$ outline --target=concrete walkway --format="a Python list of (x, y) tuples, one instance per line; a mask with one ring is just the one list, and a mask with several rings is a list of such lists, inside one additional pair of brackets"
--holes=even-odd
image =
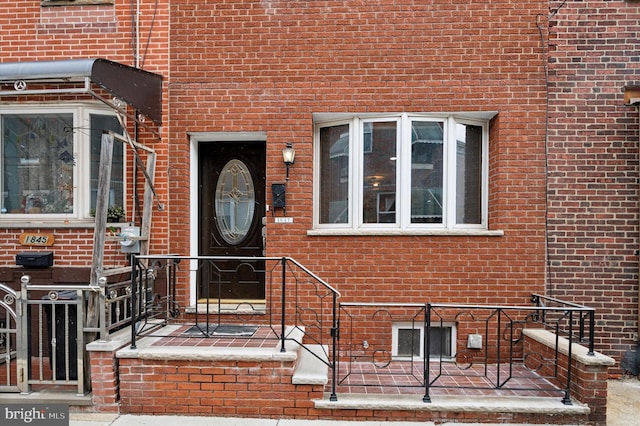
[[(351, 421), (317, 420), (275, 419), (259, 419), (191, 416), (170, 416), (136, 415), (107, 416), (103, 415), (86, 415), (76, 414), (71, 417), (70, 426), (174, 426), (178, 425), (191, 426), (348, 426), (389, 426), (393, 425), (404, 426), (435, 426), (435, 422), (396, 422), (374, 421)], [(437, 426), (470, 426), (473, 424), (461, 423), (444, 423)], [(482, 426), (523, 426), (511, 424), (482, 424)]]

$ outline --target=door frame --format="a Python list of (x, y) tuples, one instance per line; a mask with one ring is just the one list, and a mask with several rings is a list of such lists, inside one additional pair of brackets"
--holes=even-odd
[[(189, 132), (190, 144), (190, 168), (189, 172), (190, 178), (190, 191), (189, 195), (190, 203), (190, 256), (198, 256), (199, 250), (199, 237), (198, 233), (199, 221), (198, 215), (199, 195), (199, 153), (200, 143), (221, 142), (262, 142), (266, 144), (266, 132)], [(189, 289), (189, 302), (190, 306), (196, 306), (197, 302), (196, 298), (197, 292), (197, 261), (194, 260), (190, 268)]]

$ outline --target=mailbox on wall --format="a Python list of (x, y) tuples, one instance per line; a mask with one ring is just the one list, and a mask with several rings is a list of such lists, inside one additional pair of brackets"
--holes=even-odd
[(286, 210), (286, 185), (283, 183), (273, 183), (272, 186), (272, 204), (274, 209), (281, 208)]

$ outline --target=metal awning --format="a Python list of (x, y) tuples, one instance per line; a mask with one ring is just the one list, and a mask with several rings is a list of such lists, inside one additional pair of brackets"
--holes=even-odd
[[(0, 63), (0, 95), (11, 95), (59, 93), (88, 93), (108, 103), (91, 89), (91, 83), (97, 84), (112, 94), (116, 98), (121, 99), (158, 124), (162, 121), (162, 76), (136, 68), (100, 58), (94, 59), (80, 59), (24, 62)], [(57, 84), (68, 85), (63, 87), (52, 89), (40, 88), (32, 90), (28, 87), (30, 83)], [(72, 83), (83, 83), (85, 86), (75, 87), (68, 86)], [(5, 87), (9, 83), (9, 88)]]

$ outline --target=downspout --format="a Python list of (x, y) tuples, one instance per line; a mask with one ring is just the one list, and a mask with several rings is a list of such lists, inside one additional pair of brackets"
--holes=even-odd
[(139, 68), (140, 56), (140, 33), (139, 29), (140, 11), (140, 0), (137, 0), (136, 4), (135, 19), (135, 59), (134, 64), (135, 62), (135, 68)]
[[(134, 30), (135, 44), (134, 53), (135, 57), (134, 60), (135, 68), (139, 68), (140, 66), (140, 0), (136, 0), (136, 4), (134, 22)], [(131, 219), (135, 224), (136, 220), (136, 216), (138, 213), (138, 199), (137, 174), (138, 170), (137, 166), (137, 162), (134, 157), (132, 160), (133, 164), (132, 193)], [(140, 113), (136, 109), (135, 114), (136, 118), (133, 123), (134, 129), (134, 141), (138, 142), (139, 135), (138, 114)]]
[[(640, 86), (626, 86), (624, 89), (624, 106), (634, 106), (638, 115), (638, 121), (636, 126), (640, 134)], [(637, 256), (638, 270), (638, 274), (637, 283), (638, 287), (637, 292), (637, 329), (633, 340), (637, 343), (640, 342), (640, 224), (639, 222), (638, 239), (638, 245), (635, 251), (635, 255)], [(638, 144), (638, 149), (639, 161), (638, 163), (640, 171), (640, 135), (639, 133)], [(638, 209), (639, 221), (640, 219), (640, 197), (638, 203)], [(639, 183), (638, 190), (640, 196), (640, 176), (636, 182)]]

